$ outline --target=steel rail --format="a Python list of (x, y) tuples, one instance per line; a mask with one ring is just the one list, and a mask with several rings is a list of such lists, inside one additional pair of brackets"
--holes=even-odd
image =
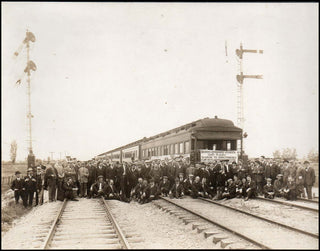
[(303, 198), (299, 198), (296, 200), (301, 201), (308, 202), (312, 203), (319, 204), (319, 201), (317, 200), (307, 199)]
[(309, 210), (315, 212), (319, 212), (319, 209), (309, 207), (305, 206), (292, 203), (289, 203), (284, 201), (274, 200), (266, 198), (261, 197), (257, 196), (259, 197), (254, 198), (262, 201), (266, 201), (277, 204), (282, 204), (288, 206), (290, 206), (306, 210)]
[(50, 241), (51, 242), (53, 237), (58, 223), (62, 215), (67, 203), (67, 199), (64, 199), (64, 200), (56, 217), (52, 224), (48, 234), (41, 249), (48, 249), (50, 245)]
[(202, 215), (182, 206), (177, 204), (166, 198), (161, 197), (161, 199), (176, 206), (177, 207), (182, 209), (192, 214), (197, 216), (202, 219), (210, 223), (228, 231), (235, 235), (239, 236), (239, 237), (244, 239), (253, 244), (263, 249), (271, 249), (271, 248), (265, 245), (250, 238), (244, 235), (239, 232), (232, 230), (232, 229), (218, 223)]
[(124, 234), (116, 221), (114, 217), (111, 213), (110, 207), (109, 206), (107, 202), (103, 197), (102, 199), (103, 203), (105, 206), (108, 217), (117, 233), (119, 239), (124, 249), (131, 249), (131, 248)]
[(250, 212), (243, 211), (239, 209), (225, 205), (222, 204), (208, 199), (202, 198), (198, 198), (200, 199), (207, 202), (223, 207), (227, 208), (234, 211), (259, 219), (282, 227), (297, 232), (307, 235), (308, 235), (315, 238), (319, 238), (320, 237), (316, 234), (305, 231), (300, 229), (283, 224), (266, 218), (254, 214), (248, 213)]

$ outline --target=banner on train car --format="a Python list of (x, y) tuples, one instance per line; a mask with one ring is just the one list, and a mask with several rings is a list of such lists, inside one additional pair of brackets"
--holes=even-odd
[(200, 150), (200, 154), (201, 162), (211, 162), (215, 160), (223, 160), (236, 161), (236, 163), (238, 159), (238, 155), (237, 151), (225, 151), (207, 150)]
[(190, 154), (175, 154), (171, 155), (167, 155), (157, 156), (153, 156), (149, 159), (153, 160), (158, 159), (162, 160), (169, 159), (167, 160), (173, 159), (177, 157), (180, 157), (185, 158), (190, 157)]

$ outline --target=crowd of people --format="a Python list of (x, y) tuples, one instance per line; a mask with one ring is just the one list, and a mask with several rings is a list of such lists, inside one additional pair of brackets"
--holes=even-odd
[(288, 200), (294, 200), (298, 197), (305, 197), (305, 190), (308, 198), (312, 200), (312, 187), (315, 182), (315, 172), (308, 161), (301, 162), (292, 160), (282, 160), (268, 159), (261, 155), (260, 159), (250, 160), (245, 163), (238, 161), (238, 163), (227, 160), (215, 161), (208, 163), (191, 164), (188, 158), (178, 157), (174, 159), (137, 161), (128, 163), (113, 162), (109, 160), (76, 161), (72, 162), (62, 161), (52, 162), (46, 165), (39, 163), (33, 168), (28, 168), (26, 177), (22, 177), (18, 170), (11, 186), (17, 204), (21, 198), (25, 207), (42, 204), (44, 199), (44, 191), (47, 191), (50, 202), (58, 200), (62, 201), (65, 199), (77, 201), (77, 197), (115, 199), (127, 202), (134, 200), (143, 204), (159, 198), (159, 196), (167, 196), (171, 198), (181, 198), (186, 195), (195, 198), (202, 197), (215, 200), (230, 199), (237, 197), (247, 200), (258, 195), (271, 199), (275, 197), (282, 197)]

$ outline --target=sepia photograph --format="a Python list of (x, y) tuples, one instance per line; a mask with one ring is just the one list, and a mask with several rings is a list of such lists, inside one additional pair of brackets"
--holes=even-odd
[(319, 2), (252, 3), (230, 2), (17, 2), (1, 1), (1, 250), (52, 249), (271, 249), (319, 250)]

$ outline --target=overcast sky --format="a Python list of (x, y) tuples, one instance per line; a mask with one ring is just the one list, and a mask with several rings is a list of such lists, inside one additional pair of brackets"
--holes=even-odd
[[(22, 75), (26, 62), (26, 52), (25, 48), (16, 59), (13, 54), (22, 43), (27, 28), (36, 35), (36, 42), (32, 43), (30, 55), (38, 67), (31, 79), (34, 151), (37, 158), (48, 158), (50, 152), (55, 152), (54, 157), (59, 159), (59, 152), (85, 160), (111, 149), (173, 128), (198, 119), (217, 116), (237, 123), (237, 84), (235, 76), (240, 71), (235, 53), (241, 42), (246, 49), (263, 49), (265, 54), (245, 54), (243, 61), (244, 74), (263, 74), (263, 80), (249, 79), (244, 81), (245, 113), (245, 129), (249, 136), (245, 141), (245, 151), (252, 157), (263, 155), (271, 157), (273, 151), (287, 147), (296, 148), (300, 158), (304, 156), (313, 148), (318, 150), (318, 4), (262, 3), (247, 4), (227, 3), (38, 3), (2, 3), (2, 82), (2, 158), (8, 161), (10, 157), (10, 142), (15, 139), (18, 144), (18, 159), (23, 160), (27, 155), (26, 76), (18, 87), (14, 84)], [(224, 42), (227, 41), (227, 58)]]

